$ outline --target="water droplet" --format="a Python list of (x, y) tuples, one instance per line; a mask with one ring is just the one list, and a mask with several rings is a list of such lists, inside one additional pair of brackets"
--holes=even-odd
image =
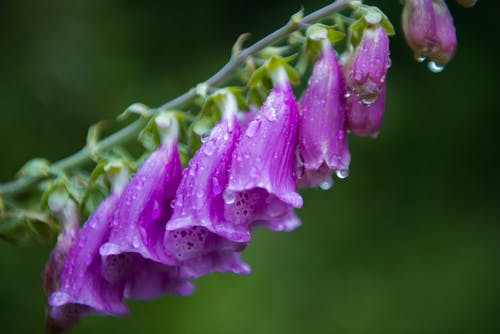
[(246, 131), (246, 135), (251, 138), (252, 137), (255, 135), (260, 127), (260, 122), (255, 120), (250, 123)]
[(416, 60), (420, 63), (421, 63), (425, 61), (426, 59), (426, 57), (422, 55), (418, 56), (417, 55)]
[(374, 103), (377, 100), (378, 96), (379, 95), (366, 95), (368, 96), (364, 96), (361, 98), (361, 102), (366, 105), (370, 105)]
[(348, 98), (352, 95), (348, 92), (346, 92), (344, 95), (345, 98)]
[(139, 248), (140, 244), (140, 241), (138, 237), (136, 236), (133, 237), (132, 246), (135, 248)]
[(362, 103), (366, 105), (370, 105), (374, 103), (377, 99), (379, 95), (380, 90), (376, 84), (370, 81), (361, 87), (361, 88), (359, 92), (359, 96), (361, 100)]
[(211, 156), (215, 152), (216, 148), (215, 144), (212, 142), (206, 142), (203, 146), (203, 151), (207, 156)]
[(50, 305), (55, 307), (60, 306), (67, 303), (70, 300), (70, 296), (67, 294), (63, 292), (56, 292), (51, 295), (49, 302)]
[(333, 185), (333, 179), (330, 177), (329, 179), (324, 181), (319, 184), (319, 187), (323, 190), (329, 190)]
[(170, 206), (172, 209), (175, 208), (175, 200), (172, 200), (170, 204)]
[(205, 143), (208, 139), (210, 136), (210, 132), (208, 131), (200, 135), (200, 139), (202, 143)]
[(338, 178), (343, 179), (347, 178), (349, 175), (349, 170), (347, 169), (341, 169), (336, 171), (336, 174)]
[(392, 61), (390, 57), (388, 57), (387, 60), (387, 68), (390, 68), (392, 65)]
[(438, 73), (443, 71), (444, 70), (444, 66), (439, 65), (435, 62), (434, 61), (430, 61), (428, 64), (428, 69), (433, 73)]
[(115, 255), (119, 253), (120, 251), (120, 246), (116, 244), (112, 243), (105, 243), (105, 244), (101, 246), (99, 252), (101, 256)]
[(221, 186), (219, 181), (217, 177), (214, 176), (213, 179), (213, 191), (214, 195), (217, 195), (221, 193), (222, 191), (222, 186)]
[(269, 106), (269, 107), (266, 111), (266, 116), (269, 121), (276, 121), (278, 117), (278, 110), (273, 106)]
[(153, 220), (156, 220), (161, 215), (161, 211), (162, 211), (159, 203), (157, 202), (159, 201), (155, 201), (153, 205), (152, 211), (151, 212), (151, 216)]
[(234, 203), (236, 199), (236, 194), (233, 192), (227, 189), (225, 191), (224, 189), (223, 196), (224, 202), (229, 205)]

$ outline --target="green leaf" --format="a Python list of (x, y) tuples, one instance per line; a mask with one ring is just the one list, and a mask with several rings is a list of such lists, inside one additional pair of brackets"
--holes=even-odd
[(21, 167), (19, 171), (16, 176), (19, 177), (27, 176), (34, 177), (45, 177), (49, 175), (50, 163), (48, 160), (40, 158), (34, 158)]
[(302, 20), (304, 12), (304, 10), (302, 7), (298, 12), (292, 15), (290, 19), (290, 23), (295, 25), (296, 24), (300, 23), (301, 19)]
[(89, 150), (90, 153), (94, 160), (97, 160), (99, 155), (97, 143), (98, 143), (100, 135), (105, 125), (105, 121), (102, 121), (95, 124), (90, 127), (87, 133), (86, 145)]
[(43, 243), (46, 243), (50, 241), (54, 235), (56, 230), (56, 223), (47, 214), (35, 211), (27, 210), (12, 210), (4, 213), (0, 218), (0, 238), (18, 245), (26, 245), (36, 241)]
[(146, 118), (150, 116), (150, 108), (147, 106), (141, 103), (135, 103), (131, 105), (126, 109), (126, 110), (116, 117), (118, 121), (122, 121), (126, 119), (130, 116), (136, 114), (134, 115), (138, 115), (143, 118)]
[(395, 35), (395, 31), (394, 27), (386, 15), (382, 13), (383, 17), (382, 15), (381, 25), (386, 31), (389, 37)]
[(349, 26), (349, 39), (353, 46), (356, 47), (359, 43), (361, 40), (363, 33), (364, 30), (367, 26), (368, 25), (364, 17), (362, 17)]

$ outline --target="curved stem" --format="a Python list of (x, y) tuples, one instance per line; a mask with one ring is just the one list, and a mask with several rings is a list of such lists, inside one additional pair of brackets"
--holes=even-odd
[[(304, 17), (298, 22), (290, 21), (285, 25), (247, 48), (241, 51), (224, 65), (221, 69), (203, 83), (209, 86), (216, 86), (227, 80), (248, 57), (265, 48), (281, 40), (291, 33), (300, 28), (301, 25), (314, 22), (337, 11), (341, 10), (348, 6), (353, 0), (337, 0), (331, 4), (320, 9)], [(125, 143), (134, 139), (146, 124), (146, 120), (141, 118), (122, 129), (98, 142), (93, 149), (100, 151), (105, 151), (116, 145)], [(85, 147), (72, 155), (56, 162), (50, 166), (51, 171), (64, 171), (82, 165), (91, 161), (91, 155), (87, 147)], [(12, 181), (0, 184), (0, 196), (15, 196), (29, 189), (34, 183), (38, 181), (41, 177), (26, 176)], [(183, 94), (157, 108), (156, 112), (171, 109), (179, 109), (194, 99), (197, 91), (193, 88)]]

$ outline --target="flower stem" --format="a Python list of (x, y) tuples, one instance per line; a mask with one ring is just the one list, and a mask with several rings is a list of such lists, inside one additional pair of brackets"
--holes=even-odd
[[(230, 59), (222, 68), (202, 84), (213, 87), (222, 83), (229, 78), (246, 59), (264, 48), (281, 40), (301, 27), (301, 25), (311, 23), (347, 7), (354, 0), (338, 0), (304, 17), (299, 21), (290, 20), (287, 24), (248, 47), (242, 50), (235, 56)], [(141, 118), (100, 141), (93, 147), (93, 151), (105, 151), (117, 145), (128, 142), (136, 138), (147, 122), (145, 118)], [(92, 155), (88, 148), (84, 147), (72, 155), (53, 163), (50, 167), (50, 172), (62, 172), (89, 163), (92, 159)], [(13, 196), (21, 194), (27, 190), (43, 177), (25, 176), (12, 181), (0, 184), (0, 196)], [(170, 109), (178, 109), (193, 101), (196, 95), (196, 89), (193, 88), (183, 94), (155, 109), (154, 113)]]

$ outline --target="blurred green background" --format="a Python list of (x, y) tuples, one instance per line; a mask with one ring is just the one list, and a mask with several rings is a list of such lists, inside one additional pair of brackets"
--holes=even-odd
[[(395, 1), (379, 1), (399, 31), (391, 43), (393, 66), (390, 71), (387, 110), (381, 134), (377, 140), (351, 138), (351, 177), (338, 182), (331, 191), (304, 190), (305, 207), (298, 212), (304, 225), (290, 234), (258, 231), (243, 256), (252, 266), (253, 274), (243, 277), (218, 273), (198, 280), (196, 294), (186, 298), (170, 296), (151, 302), (131, 303), (132, 315), (126, 318), (90, 317), (77, 324), (72, 333), (194, 333), (500, 333), (500, 242), (499, 168), (498, 55), (493, 53), (498, 33), (497, 25), (498, 2), (480, 0), (475, 9), (464, 9), (449, 1), (457, 27), (459, 46), (456, 57), (442, 73), (436, 75), (414, 61), (400, 34), (400, 3)], [(101, 119), (112, 119), (128, 105), (139, 101), (156, 107), (209, 77), (227, 61), (233, 43), (241, 32), (253, 32), (254, 41), (282, 25), (303, 3), (307, 13), (324, 5), (329, 1), (193, 1), (73, 0), (20, 1), (4, 0), (0, 2), (0, 131), (1, 154), (0, 181), (8, 181), (25, 161), (37, 155), (55, 161), (81, 148), (88, 126)], [(0, 241), (0, 333), (34, 333), (43, 331), (44, 299), (38, 277), (50, 250), (50, 244), (18, 247)]]

